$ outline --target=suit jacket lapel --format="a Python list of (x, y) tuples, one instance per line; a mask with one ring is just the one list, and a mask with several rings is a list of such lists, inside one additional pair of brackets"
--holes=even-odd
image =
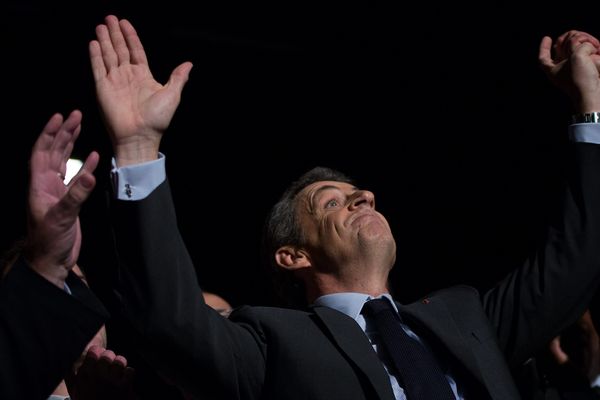
[(434, 297), (423, 302), (415, 303), (408, 305), (398, 305), (401, 315), (406, 315), (422, 324), (435, 335), (451, 354), (457, 358), (466, 368), (472, 374), (483, 383), (483, 378), (474, 353), (473, 354), (472, 345), (468, 342), (451, 317), (451, 313), (446, 307), (443, 301)]
[(342, 313), (327, 307), (316, 307), (313, 309), (316, 314), (323, 322), (335, 342), (340, 348), (368, 378), (381, 400), (395, 400), (388, 375), (365, 334), (356, 322), (349, 317)]
[(457, 326), (450, 311), (440, 297), (433, 297), (422, 302), (405, 305), (398, 305), (401, 315), (408, 316), (422, 324), (439, 339), (449, 352), (457, 358), (461, 363), (489, 392), (493, 399), (507, 399), (518, 398), (513, 386), (506, 383), (505, 379), (509, 379), (508, 383), (512, 382), (509, 374), (499, 364), (496, 369), (482, 368), (483, 365), (487, 365), (485, 355), (480, 355), (481, 339), (476, 331), (465, 332)]

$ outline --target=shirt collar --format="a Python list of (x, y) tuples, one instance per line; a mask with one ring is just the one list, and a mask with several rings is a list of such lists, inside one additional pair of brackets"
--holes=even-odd
[[(315, 300), (314, 305), (317, 306), (325, 306), (334, 309), (347, 315), (355, 320), (358, 318), (365, 302), (375, 298), (367, 294), (352, 292), (345, 292), (343, 293), (335, 293), (321, 296)], [(387, 298), (390, 302), (397, 313), (398, 310), (390, 294), (386, 293), (378, 298)]]

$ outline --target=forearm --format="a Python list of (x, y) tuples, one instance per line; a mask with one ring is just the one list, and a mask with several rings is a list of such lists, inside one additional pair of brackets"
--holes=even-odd
[(549, 228), (542, 244), (533, 251), (523, 266), (511, 274), (496, 287), (484, 296), (484, 304), (487, 313), (497, 330), (500, 343), (511, 364), (515, 366), (526, 359), (534, 351), (575, 320), (583, 312), (600, 283), (600, 210), (600, 183), (597, 178), (597, 172), (600, 167), (600, 145), (586, 143), (572, 144), (572, 160), (561, 210)]
[[(189, 392), (197, 394), (208, 393), (215, 397), (234, 399), (245, 392), (246, 398), (252, 398), (245, 382), (249, 379), (260, 380), (256, 375), (261, 374), (263, 358), (258, 348), (257, 339), (253, 334), (229, 321), (204, 304), (193, 264), (178, 230), (175, 212), (167, 182), (163, 182), (150, 196), (140, 201), (115, 201), (112, 206), (113, 224), (121, 278), (119, 290), (125, 316), (132, 324), (140, 352), (162, 374)], [(203, 379), (201, 385), (197, 377), (198, 371), (202, 371)], [(252, 365), (251, 370), (243, 365)]]

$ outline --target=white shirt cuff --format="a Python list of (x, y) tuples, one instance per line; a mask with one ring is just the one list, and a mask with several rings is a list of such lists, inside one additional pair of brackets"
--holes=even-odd
[(589, 143), (600, 144), (600, 124), (594, 123), (579, 123), (577, 124), (573, 124), (569, 126), (569, 131), (570, 139), (575, 142), (582, 142)]
[(165, 155), (159, 152), (158, 159), (142, 163), (118, 168), (114, 156), (112, 159), (112, 165), (111, 174), (113, 186), (117, 199), (122, 200), (134, 201), (144, 199), (166, 179), (165, 164)]

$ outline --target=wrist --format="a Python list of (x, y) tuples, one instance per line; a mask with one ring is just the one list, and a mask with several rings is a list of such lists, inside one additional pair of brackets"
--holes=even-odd
[(31, 269), (39, 275), (63, 290), (70, 269), (65, 264), (58, 262), (58, 257), (51, 255), (44, 251), (39, 251), (40, 247), (33, 243), (30, 237), (23, 248), (23, 257)]
[(596, 123), (600, 124), (600, 112), (596, 111), (592, 112), (585, 112), (579, 113), (572, 115), (572, 120), (570, 121), (574, 124), (581, 123)]
[(158, 158), (159, 148), (158, 143), (146, 143), (142, 144), (136, 143), (134, 144), (123, 144), (115, 146), (115, 159), (118, 167), (122, 167), (146, 162), (155, 160)]
[(581, 113), (581, 114), (585, 113), (600, 112), (600, 93), (596, 94), (590, 95), (581, 95), (575, 103), (576, 107), (575, 109), (577, 113)]

